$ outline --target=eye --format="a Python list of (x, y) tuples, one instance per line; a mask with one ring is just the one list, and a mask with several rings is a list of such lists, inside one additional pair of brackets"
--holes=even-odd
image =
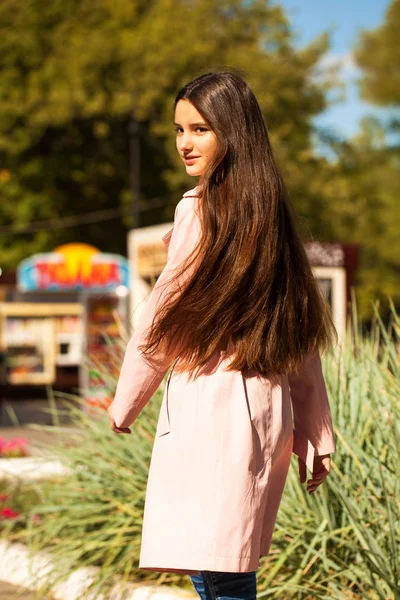
[(207, 128), (203, 127), (198, 127), (197, 126), (196, 131), (199, 131), (201, 133), (207, 132), (208, 130)]
[(175, 126), (174, 129), (176, 133), (180, 133), (184, 130), (181, 127)]

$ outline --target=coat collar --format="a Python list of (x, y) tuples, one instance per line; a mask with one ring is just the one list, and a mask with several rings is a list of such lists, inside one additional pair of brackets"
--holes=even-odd
[[(172, 232), (174, 228), (173, 226), (166, 234), (161, 237), (163, 238), (161, 238), (165, 245), (167, 249), (168, 249), (172, 233)], [(194, 188), (189, 190), (183, 194), (183, 197), (197, 197), (199, 186), (197, 186)]]
[(173, 226), (166, 234), (161, 237), (163, 238), (161, 238), (164, 243), (164, 244), (166, 247), (168, 249), (172, 233), (173, 229)]
[(192, 197), (196, 197), (199, 189), (199, 185), (194, 188), (189, 190), (183, 194), (183, 197), (187, 197), (188, 196)]

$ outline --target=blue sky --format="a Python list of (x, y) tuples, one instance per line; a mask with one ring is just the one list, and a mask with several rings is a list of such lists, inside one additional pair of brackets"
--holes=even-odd
[(384, 117), (388, 114), (384, 109), (376, 107), (360, 99), (358, 91), (357, 80), (359, 73), (352, 59), (351, 52), (356, 44), (360, 30), (374, 29), (383, 22), (390, 0), (276, 0), (272, 3), (283, 5), (295, 35), (295, 45), (300, 48), (310, 42), (322, 32), (327, 30), (331, 32), (331, 46), (328, 55), (323, 58), (327, 64), (338, 59), (341, 63), (341, 74), (346, 84), (346, 99), (332, 106), (314, 120), (316, 124), (330, 129), (343, 138), (349, 138), (358, 132), (360, 119), (368, 114)]

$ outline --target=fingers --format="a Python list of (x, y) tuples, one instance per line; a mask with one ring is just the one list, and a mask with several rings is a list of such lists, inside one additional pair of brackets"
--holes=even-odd
[(121, 434), (130, 434), (131, 432), (132, 431), (128, 428), (119, 428), (115, 426), (110, 428), (116, 433)]
[(110, 423), (110, 427), (115, 433), (120, 434), (131, 434), (131, 432), (130, 428), (117, 427), (114, 420), (113, 415), (112, 417), (111, 405), (110, 405), (107, 410), (108, 410), (109, 419)]
[(325, 480), (328, 474), (328, 472), (324, 473), (326, 474), (321, 474), (313, 476), (312, 478), (307, 481), (307, 492), (311, 494), (316, 490), (318, 486), (322, 484)]
[(312, 478), (307, 481), (307, 492), (310, 494), (314, 493), (317, 488), (324, 482), (328, 475), (330, 471), (331, 461), (330, 455), (323, 455), (319, 456), (314, 456), (314, 468)]

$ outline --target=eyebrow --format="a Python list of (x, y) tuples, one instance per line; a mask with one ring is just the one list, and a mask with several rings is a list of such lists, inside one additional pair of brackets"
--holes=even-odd
[[(193, 123), (189, 124), (193, 127), (204, 126), (208, 127), (206, 126), (208, 125), (204, 122), (199, 122), (195, 123)], [(174, 125), (177, 126), (182, 126), (178, 123), (174, 122)]]

